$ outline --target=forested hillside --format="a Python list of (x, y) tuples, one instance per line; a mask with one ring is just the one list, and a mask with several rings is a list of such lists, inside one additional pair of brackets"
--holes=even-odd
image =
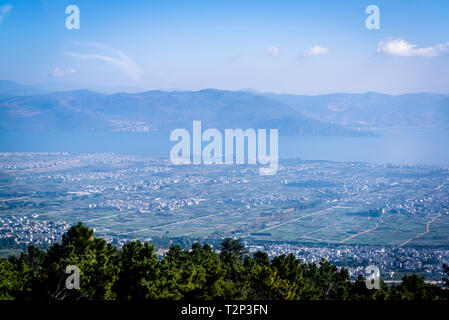
[[(103, 239), (94, 237), (93, 230), (79, 223), (70, 228), (59, 243), (54, 244), (45, 251), (32, 246), (28, 247), (27, 253), (0, 260), (0, 299), (76, 300), (85, 299), (95, 300), (190, 299), (240, 299), (341, 300), (425, 300), (448, 299), (447, 290), (424, 282), (424, 279), (414, 275), (404, 277), (402, 283), (391, 288), (381, 282), (380, 289), (368, 290), (362, 277), (351, 283), (348, 271), (337, 267), (323, 260), (318, 264), (310, 263), (304, 264), (293, 255), (282, 255), (269, 259), (266, 253), (260, 251), (251, 256), (239, 240), (226, 239), (222, 242), (218, 253), (209, 245), (192, 244), (192, 250), (184, 250), (179, 246), (172, 245), (165, 257), (158, 259), (154, 246), (147, 242), (129, 242), (121, 249), (106, 243)], [(80, 273), (80, 289), (66, 289), (66, 280), (69, 275), (64, 272), (69, 265), (78, 266)], [(443, 264), (444, 271), (449, 274), (449, 268)]]

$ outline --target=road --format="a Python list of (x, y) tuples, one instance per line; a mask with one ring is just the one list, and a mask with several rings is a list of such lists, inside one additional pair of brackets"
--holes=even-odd
[(441, 213), (439, 214), (427, 222), (426, 227), (426, 231), (418, 234), (415, 236), (409, 239), (403, 243), (398, 246), (399, 247), (401, 247), (405, 245), (413, 240), (418, 238), (428, 233), (429, 233), (430, 229), (430, 224), (434, 222), (435, 220), (441, 216)]
[(233, 210), (229, 210), (213, 214), (211, 214), (191, 219), (184, 220), (176, 222), (160, 225), (141, 229), (118, 234), (119, 235), (125, 235), (154, 229), (158, 229), (158, 228), (170, 226), (177, 225), (190, 222), (199, 220), (227, 213), (232, 211), (236, 211), (241, 209), (231, 209)]
[(378, 228), (380, 223), (382, 223), (384, 222), (382, 218), (381, 217), (381, 221), (376, 223), (375, 227), (369, 229), (353, 235), (344, 239), (339, 242), (342, 243), (343, 243), (351, 239), (361, 235), (372, 231)]

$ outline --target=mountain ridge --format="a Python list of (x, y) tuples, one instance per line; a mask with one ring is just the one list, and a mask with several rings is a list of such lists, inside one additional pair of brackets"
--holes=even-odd
[[(37, 92), (25, 86), (6, 81), (0, 81), (0, 130), (42, 130), (109, 131), (151, 131), (172, 130), (176, 128), (191, 128), (192, 120), (202, 120), (204, 128), (279, 128), (281, 134), (326, 135), (352, 136), (371, 135), (370, 129), (399, 127), (406, 128), (449, 128), (449, 95), (426, 93), (407, 94), (395, 96), (373, 92), (358, 94), (339, 93), (311, 96), (224, 90), (209, 88), (196, 91), (173, 91), (151, 90), (135, 93), (120, 92), (111, 94), (101, 93), (85, 89), (53, 92), (49, 93)], [(15, 92), (20, 94), (10, 95)]]

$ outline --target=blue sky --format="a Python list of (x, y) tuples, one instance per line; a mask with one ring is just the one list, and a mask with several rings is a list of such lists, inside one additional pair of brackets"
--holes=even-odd
[[(375, 91), (396, 94), (411, 92), (430, 92), (449, 93), (449, 1), (265, 1), (79, 1), (36, 1), (0, 1), (0, 79), (29, 84), (52, 82), (82, 83), (88, 86), (136, 86), (146, 89), (172, 89), (195, 90), (210, 88), (237, 90), (248, 87), (263, 91), (304, 94), (318, 94), (336, 92), (360, 92)], [(365, 7), (376, 4), (380, 10), (380, 30), (368, 30), (365, 26)], [(74, 4), (80, 8), (80, 30), (69, 30), (65, 28), (66, 6)]]

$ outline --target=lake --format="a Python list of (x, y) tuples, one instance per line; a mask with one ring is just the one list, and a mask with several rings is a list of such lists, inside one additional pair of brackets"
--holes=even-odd
[[(391, 129), (380, 132), (378, 137), (319, 137), (279, 136), (279, 156), (283, 158), (298, 157), (309, 160), (325, 160), (336, 161), (421, 164), (436, 165), (449, 165), (449, 130), (419, 129)], [(49, 132), (37, 132), (9, 131), (0, 133), (0, 152), (60, 152), (83, 153), (101, 153), (105, 152), (122, 153), (169, 153), (170, 149), (175, 143), (169, 142), (169, 133), (165, 132), (140, 133), (132, 132), (71, 132), (67, 131)]]

